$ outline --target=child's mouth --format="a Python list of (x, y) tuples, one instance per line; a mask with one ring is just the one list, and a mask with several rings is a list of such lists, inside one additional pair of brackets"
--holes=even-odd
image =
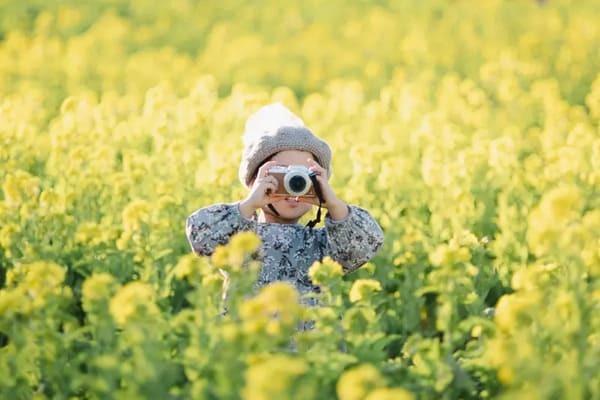
[(294, 197), (286, 197), (285, 200), (288, 205), (290, 205), (294, 206), (299, 204), (299, 201)]

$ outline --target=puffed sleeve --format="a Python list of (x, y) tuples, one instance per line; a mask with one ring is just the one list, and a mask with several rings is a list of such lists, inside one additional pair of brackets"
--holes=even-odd
[(218, 204), (199, 209), (190, 215), (186, 221), (186, 234), (189, 242), (194, 252), (200, 255), (210, 255), (218, 245), (225, 245), (233, 234), (243, 231), (255, 230), (255, 222), (242, 216), (237, 203), (233, 204)]
[(327, 215), (325, 219), (325, 227), (329, 249), (329, 253), (330, 257), (341, 264), (345, 272), (349, 272), (355, 270), (375, 256), (383, 243), (384, 239), (384, 235), (382, 229), (368, 211), (356, 206), (349, 206), (349, 213), (346, 219), (339, 221), (334, 221)]

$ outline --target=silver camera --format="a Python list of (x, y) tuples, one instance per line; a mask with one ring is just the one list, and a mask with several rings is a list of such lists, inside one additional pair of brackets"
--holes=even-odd
[(316, 175), (306, 167), (301, 165), (291, 165), (289, 166), (276, 166), (269, 169), (267, 174), (274, 176), (278, 181), (278, 189), (273, 195), (289, 197), (287, 196), (302, 197), (317, 197), (310, 177)]

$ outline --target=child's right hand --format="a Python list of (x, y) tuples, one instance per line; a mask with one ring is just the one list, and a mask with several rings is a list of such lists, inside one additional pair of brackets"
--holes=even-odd
[(266, 205), (275, 201), (275, 199), (272, 195), (276, 192), (278, 185), (277, 179), (271, 175), (268, 174), (269, 169), (279, 164), (274, 161), (268, 161), (261, 166), (258, 171), (256, 177), (246, 198), (239, 203), (239, 208), (242, 215), (246, 218), (251, 218), (256, 210)]

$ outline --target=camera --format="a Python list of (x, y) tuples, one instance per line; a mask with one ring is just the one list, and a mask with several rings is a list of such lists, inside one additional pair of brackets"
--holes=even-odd
[(267, 174), (274, 176), (278, 182), (278, 186), (277, 191), (272, 195), (279, 196), (310, 197), (317, 197), (310, 177), (317, 174), (310, 171), (307, 167), (300, 165), (291, 165), (289, 166), (276, 166), (269, 169)]

